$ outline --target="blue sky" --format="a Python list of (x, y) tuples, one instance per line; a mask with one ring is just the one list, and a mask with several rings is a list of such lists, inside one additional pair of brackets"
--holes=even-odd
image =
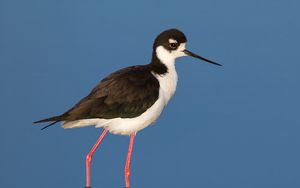
[[(145, 64), (150, 61), (152, 43), (156, 35), (166, 29), (175, 27), (183, 31), (188, 39), (188, 48), (194, 52), (223, 64), (221, 68), (187, 57), (176, 60), (179, 79), (177, 92), (158, 121), (137, 135), (132, 162), (132, 187), (153, 187), (258, 188), (300, 187), (300, 138), (299, 89), (300, 77), (299, 38), (300, 28), (300, 3), (295, 0), (240, 1), (236, 0), (220, 1), (215, 0), (159, 1), (77, 1), (0, 0), (0, 105), (1, 122), (0, 131), (0, 187), (83, 187), (85, 183), (85, 155), (96, 140), (102, 130), (91, 127), (81, 129), (65, 130), (56, 125), (42, 132), (39, 127), (31, 125), (35, 120), (62, 113), (83, 97), (105, 76), (117, 69), (136, 64)], [(129, 137), (108, 135), (105, 139), (101, 148), (94, 155), (92, 171), (92, 187), (124, 187), (123, 170)]]

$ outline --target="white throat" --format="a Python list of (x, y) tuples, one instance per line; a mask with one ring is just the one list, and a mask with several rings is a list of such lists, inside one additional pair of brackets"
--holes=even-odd
[(176, 57), (166, 49), (162, 46), (158, 46), (156, 49), (156, 54), (158, 58), (161, 62), (162, 63), (167, 66), (167, 68), (175, 67), (175, 61)]

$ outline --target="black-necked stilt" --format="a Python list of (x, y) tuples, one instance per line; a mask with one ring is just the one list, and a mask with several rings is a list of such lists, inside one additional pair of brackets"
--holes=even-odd
[(61, 115), (52, 117), (34, 122), (36, 123), (51, 122), (46, 128), (58, 122), (63, 122), (62, 128), (75, 128), (93, 125), (96, 127), (101, 127), (105, 129), (86, 157), (86, 188), (90, 187), (90, 165), (93, 154), (109, 130), (112, 134), (130, 135), (130, 140), (125, 168), (125, 181), (126, 187), (130, 187), (130, 163), (134, 140), (136, 133), (148, 126), (156, 120), (157, 120), (163, 110), (175, 92), (177, 83), (177, 73), (175, 67), (175, 59), (184, 56), (191, 56), (219, 66), (221, 65), (188, 51), (185, 47), (187, 40), (184, 34), (180, 31), (176, 29), (169, 29), (159, 34), (155, 40), (153, 46), (152, 60), (149, 64), (133, 66), (116, 71), (105, 78), (93, 89), (89, 95), (84, 98), (69, 110)]

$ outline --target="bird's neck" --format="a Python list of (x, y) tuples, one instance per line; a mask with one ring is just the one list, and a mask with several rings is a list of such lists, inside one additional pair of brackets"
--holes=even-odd
[(150, 62), (151, 67), (155, 73), (160, 75), (168, 73), (169, 71), (174, 69), (175, 72), (175, 58), (165, 49), (161, 46), (162, 47), (159, 47), (155, 50), (153, 50), (151, 64)]
[(150, 64), (152, 72), (153, 75), (158, 79), (160, 86), (160, 98), (163, 100), (163, 104), (166, 105), (169, 101), (175, 92), (177, 84), (177, 73), (175, 67), (175, 58), (167, 51), (162, 47), (162, 49), (161, 50), (159, 46), (153, 53), (152, 57), (152, 61)]

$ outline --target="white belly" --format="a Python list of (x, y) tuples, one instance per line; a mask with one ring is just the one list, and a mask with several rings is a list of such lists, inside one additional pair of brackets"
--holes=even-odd
[(173, 69), (169, 70), (165, 75), (159, 75), (153, 74), (159, 81), (160, 87), (158, 100), (152, 105), (149, 109), (139, 116), (134, 118), (122, 118), (104, 119), (100, 119), (96, 118), (73, 121), (64, 123), (62, 127), (65, 128), (75, 128), (89, 126), (94, 124), (96, 128), (101, 127), (108, 129), (111, 133), (115, 134), (128, 135), (132, 133), (137, 132), (143, 129), (148, 126), (152, 123), (157, 120), (164, 108), (167, 104), (173, 95), (176, 89), (177, 81), (177, 74), (174, 65)]

